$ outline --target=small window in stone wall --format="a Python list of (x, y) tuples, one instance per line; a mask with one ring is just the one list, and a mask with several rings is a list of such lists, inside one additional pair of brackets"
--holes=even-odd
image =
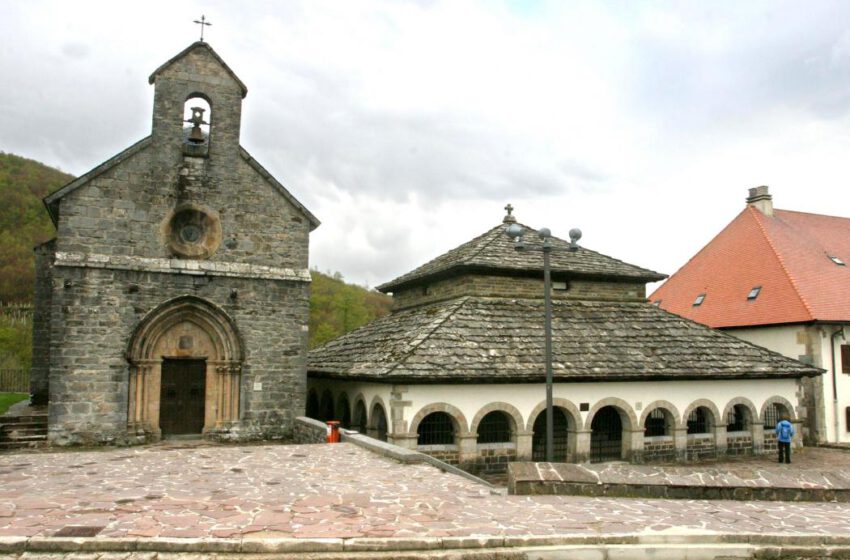
[(704, 407), (697, 407), (688, 415), (687, 426), (687, 434), (702, 434), (709, 433), (709, 415), (707, 409)]
[(733, 432), (744, 431), (749, 428), (749, 424), (747, 420), (747, 413), (746, 408), (742, 405), (734, 405), (727, 415), (727, 432)]
[(850, 407), (846, 407), (845, 412), (845, 417), (846, 415), (845, 422), (845, 431), (850, 432)]
[(512, 439), (510, 421), (508, 417), (504, 412), (498, 411), (494, 411), (485, 415), (480, 422), (478, 429), (478, 443), (495, 443), (510, 442)]
[(444, 412), (435, 412), (426, 416), (421, 422), (418, 429), (418, 445), (449, 445), (454, 444), (454, 425), (450, 416)]
[(667, 435), (667, 425), (665, 417), (664, 410), (660, 408), (655, 408), (650, 412), (645, 421), (645, 436), (648, 437), (662, 436)]
[(841, 352), (842, 372), (846, 374), (850, 374), (850, 345), (841, 345)]

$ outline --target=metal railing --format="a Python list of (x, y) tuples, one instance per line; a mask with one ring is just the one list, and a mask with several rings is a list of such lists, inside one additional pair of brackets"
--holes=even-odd
[(22, 368), (16, 369), (0, 369), (0, 392), (29, 392), (29, 371)]

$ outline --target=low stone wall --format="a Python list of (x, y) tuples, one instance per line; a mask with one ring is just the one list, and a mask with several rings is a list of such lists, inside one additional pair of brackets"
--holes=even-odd
[(742, 472), (729, 471), (720, 473), (707, 470), (694, 477), (693, 468), (681, 472), (675, 467), (659, 467), (609, 464), (583, 465), (551, 463), (516, 463), (508, 466), (508, 493), (519, 495), (567, 495), (591, 497), (631, 497), (676, 499), (792, 501), (839, 502), (850, 502), (850, 477), (833, 472), (814, 477), (821, 483), (810, 480), (790, 480), (785, 472), (757, 471), (746, 469)]
[(734, 456), (749, 455), (753, 454), (753, 439), (751, 433), (747, 432), (738, 432), (742, 435), (735, 435), (736, 432), (730, 432), (727, 436), (727, 449), (726, 454), (730, 456)]
[(294, 444), (312, 444), (327, 443), (327, 426), (322, 422), (306, 417), (297, 417), (294, 424), (293, 435)]
[(341, 429), (341, 442), (350, 443), (369, 450), (380, 455), (385, 456), (404, 463), (427, 463), (443, 471), (457, 475), (491, 488), (491, 493), (504, 493), (504, 489), (497, 489), (491, 484), (458, 467), (442, 461), (429, 454), (401, 447), (364, 435), (352, 430)]
[(642, 458), (644, 462), (661, 461), (674, 461), (676, 458), (676, 450), (673, 438), (669, 436), (659, 436), (644, 438), (644, 446)]
[(778, 440), (775, 432), (765, 430), (763, 444), (763, 453), (767, 454), (770, 453), (778, 453)]
[(452, 465), (457, 466), (459, 463), (459, 453), (457, 445), (428, 445), (426, 446), (418, 446), (417, 450), (430, 456), (435, 458), (440, 461)]
[(713, 436), (708, 435), (704, 436), (688, 437), (686, 451), (686, 459), (690, 461), (715, 458), (717, 453)]
[(511, 443), (499, 443), (495, 444), (481, 444), (478, 448), (478, 456), (473, 464), (463, 466), (475, 474), (497, 474), (506, 472), (508, 464), (511, 462), (516, 461), (517, 457), (516, 445)]

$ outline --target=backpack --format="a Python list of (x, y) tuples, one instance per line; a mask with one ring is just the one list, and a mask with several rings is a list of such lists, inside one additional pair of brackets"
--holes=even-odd
[(787, 423), (783, 422), (780, 426), (779, 435), (780, 440), (790, 440), (791, 436), (791, 426)]

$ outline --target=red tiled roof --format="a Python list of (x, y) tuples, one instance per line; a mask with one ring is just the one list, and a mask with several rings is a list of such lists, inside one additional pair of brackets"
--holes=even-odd
[[(772, 216), (767, 216), (753, 206), (748, 206), (733, 221), (650, 296), (652, 302), (660, 301), (661, 308), (713, 327), (731, 327), (814, 321), (850, 321), (850, 219), (775, 209)], [(759, 296), (749, 301), (747, 295), (754, 287), (761, 287)], [(692, 305), (699, 294), (706, 294), (703, 303), (698, 306)], [(837, 257), (848, 265), (840, 266), (828, 257)]]

